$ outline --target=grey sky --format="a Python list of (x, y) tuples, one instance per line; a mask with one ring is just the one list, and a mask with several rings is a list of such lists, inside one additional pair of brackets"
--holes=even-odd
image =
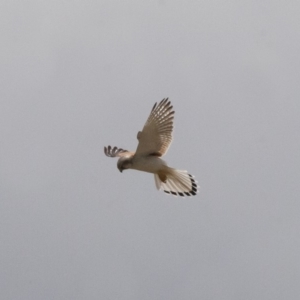
[[(0, 299), (123, 299), (134, 300), (173, 299), (203, 299), (254, 300), (299, 299), (300, 261), (299, 257), (300, 203), (300, 117), (299, 83), (300, 73), (300, 1), (91, 1), (4, 1), (0, 5), (1, 64), (0, 149)], [(200, 194), (192, 199), (174, 198), (156, 190), (153, 175), (134, 171), (118, 172), (115, 159), (106, 158), (102, 148), (109, 144), (131, 150), (137, 146), (136, 134), (142, 128), (154, 103), (169, 96), (176, 111), (174, 140), (165, 158), (170, 166), (185, 169), (195, 176), (201, 187)]]

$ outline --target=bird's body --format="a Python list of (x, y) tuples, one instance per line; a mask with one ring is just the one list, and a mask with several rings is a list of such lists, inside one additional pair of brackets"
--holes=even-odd
[(144, 156), (140, 155), (138, 156), (134, 155), (132, 158), (132, 164), (131, 169), (142, 171), (155, 174), (160, 171), (163, 170), (166, 165), (165, 161), (156, 156)]
[(118, 168), (121, 172), (126, 169), (132, 169), (146, 172), (154, 174), (155, 182), (157, 189), (163, 189), (165, 193), (182, 196), (187, 196), (196, 195), (198, 190), (198, 186), (192, 175), (188, 174), (187, 171), (179, 170), (168, 167), (166, 162), (160, 158), (163, 155), (167, 152), (172, 140), (172, 136), (174, 113), (170, 102), (167, 97), (158, 104), (156, 102), (142, 131), (139, 131), (137, 136), (139, 143), (136, 152), (130, 152), (116, 147), (112, 148), (109, 146), (104, 148), (105, 154), (110, 157), (120, 157), (117, 164)]

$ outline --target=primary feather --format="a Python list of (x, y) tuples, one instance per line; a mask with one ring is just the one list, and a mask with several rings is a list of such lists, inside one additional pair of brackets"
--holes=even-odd
[(136, 155), (151, 155), (160, 156), (164, 155), (167, 151), (172, 141), (172, 137), (174, 114), (171, 104), (168, 98), (164, 98), (159, 104), (155, 103), (142, 131), (138, 133), (138, 137), (139, 143), (136, 151)]

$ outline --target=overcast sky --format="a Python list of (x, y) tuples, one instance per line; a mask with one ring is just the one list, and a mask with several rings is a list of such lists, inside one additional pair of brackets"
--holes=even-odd
[[(298, 300), (300, 292), (300, 137), (300, 1), (238, 1), (207, 0), (203, 1), (109, 1), (97, 0), (73, 1), (3, 0), (0, 6), (1, 65), (0, 112), (0, 298), (6, 300), (99, 299), (152, 300), (156, 299), (221, 300)], [(196, 197), (185, 199), (172, 197), (156, 190), (153, 175), (130, 170), (120, 173), (116, 166), (117, 160), (106, 157), (103, 152), (103, 146), (111, 145), (134, 151), (137, 145), (136, 133), (142, 129), (154, 103), (169, 96), (175, 110), (175, 129), (173, 142), (165, 158), (171, 167), (187, 170), (196, 177), (202, 189)]]

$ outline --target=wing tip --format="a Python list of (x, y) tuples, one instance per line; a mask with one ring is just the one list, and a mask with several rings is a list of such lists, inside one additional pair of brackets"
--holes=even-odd
[(121, 153), (130, 152), (127, 150), (125, 150), (121, 148), (116, 147), (116, 146), (112, 148), (110, 145), (106, 147), (104, 147), (104, 152), (106, 156), (111, 157), (115, 157), (120, 156)]

